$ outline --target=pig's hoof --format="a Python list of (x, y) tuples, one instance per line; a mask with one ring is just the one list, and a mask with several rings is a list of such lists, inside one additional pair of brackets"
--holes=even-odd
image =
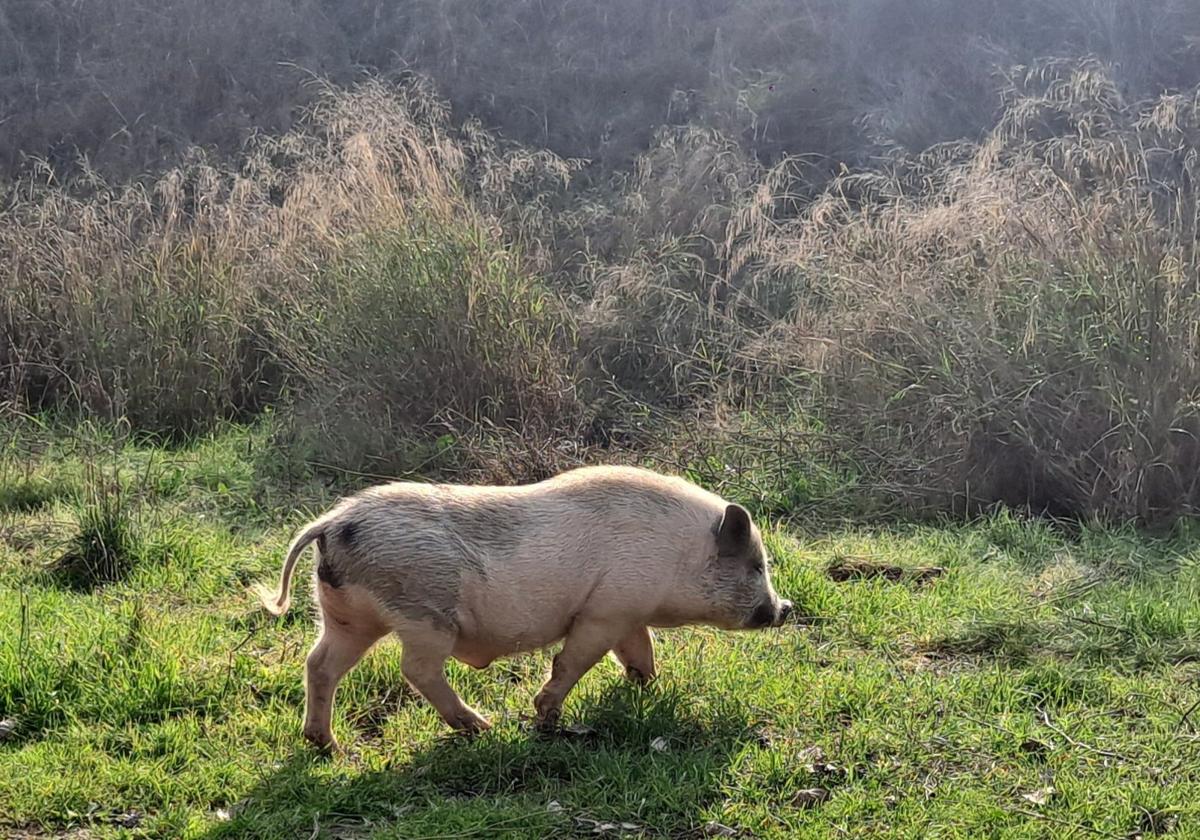
[(307, 729), (303, 733), (305, 738), (314, 748), (323, 753), (328, 754), (334, 754), (340, 752), (340, 746), (332, 734), (328, 732), (321, 732)]
[(630, 681), (640, 686), (644, 686), (655, 680), (655, 675), (653, 671), (648, 673), (634, 667), (628, 667), (626, 670), (626, 678)]
[(557, 731), (561, 716), (561, 711), (558, 709), (549, 709), (540, 712), (535, 721), (535, 726), (538, 731), (544, 734)]
[(462, 715), (449, 722), (451, 726), (462, 735), (470, 737), (483, 733), (491, 728), (491, 723), (479, 715)]

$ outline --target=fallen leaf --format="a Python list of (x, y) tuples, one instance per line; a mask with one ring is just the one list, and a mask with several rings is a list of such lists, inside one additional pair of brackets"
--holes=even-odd
[(1021, 794), (1022, 798), (1031, 803), (1038, 806), (1045, 805), (1056, 791), (1051, 785), (1047, 787)]
[(797, 791), (791, 800), (792, 804), (803, 808), (813, 807), (826, 801), (830, 797), (830, 792), (824, 788), (811, 788)]
[(556, 800), (551, 800), (547, 805), (547, 811), (551, 813), (558, 813), (563, 811), (564, 807)]
[(813, 745), (799, 751), (796, 758), (801, 762), (808, 764), (823, 762), (825, 755), (821, 746)]
[(704, 825), (701, 831), (701, 836), (708, 837), (734, 837), (738, 834), (737, 830), (729, 826), (714, 821), (710, 821)]
[(652, 740), (650, 744), (651, 749), (660, 752), (666, 752), (668, 749), (668, 743), (666, 739), (660, 736)]

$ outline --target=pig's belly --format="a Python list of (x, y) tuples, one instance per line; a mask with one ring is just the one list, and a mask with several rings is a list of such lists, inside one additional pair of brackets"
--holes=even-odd
[(556, 598), (545, 592), (538, 593), (506, 591), (501, 593), (479, 590), (465, 591), (459, 614), (460, 631), (452, 652), (455, 658), (473, 667), (482, 668), (499, 658), (535, 651), (555, 643), (564, 637), (579, 606), (573, 598)]
[(484, 668), (497, 659), (532, 652), (548, 646), (563, 638), (566, 632), (566, 627), (553, 629), (539, 628), (540, 632), (528, 632), (503, 636), (493, 633), (478, 635), (459, 635), (452, 652), (453, 657), (475, 668)]

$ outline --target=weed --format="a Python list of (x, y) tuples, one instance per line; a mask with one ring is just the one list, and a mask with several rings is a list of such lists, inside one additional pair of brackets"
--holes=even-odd
[(60, 558), (51, 570), (55, 579), (68, 588), (88, 593), (98, 587), (123, 580), (134, 570), (142, 556), (143, 545), (139, 536), (138, 527), (128, 494), (116, 480), (97, 470), (90, 479), (83, 499), (74, 506), (77, 530)]

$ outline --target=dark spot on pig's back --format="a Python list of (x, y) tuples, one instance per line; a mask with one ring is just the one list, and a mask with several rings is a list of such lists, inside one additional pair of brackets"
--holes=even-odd
[(337, 532), (337, 538), (346, 549), (354, 549), (358, 534), (359, 524), (354, 520), (348, 520), (341, 524)]
[(319, 551), (319, 559), (317, 567), (317, 576), (320, 581), (334, 588), (340, 588), (342, 585), (342, 577), (331, 561), (328, 554), (323, 551)]

